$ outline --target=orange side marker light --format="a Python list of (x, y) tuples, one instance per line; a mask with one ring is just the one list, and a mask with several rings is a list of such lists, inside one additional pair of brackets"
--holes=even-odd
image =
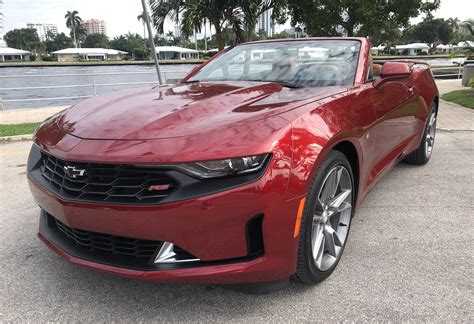
[(294, 238), (296, 238), (299, 234), (301, 223), (303, 213), (304, 209), (305, 201), (306, 201), (306, 197), (305, 197), (300, 200), (300, 201), (298, 210), (296, 218), (295, 226), (294, 231)]

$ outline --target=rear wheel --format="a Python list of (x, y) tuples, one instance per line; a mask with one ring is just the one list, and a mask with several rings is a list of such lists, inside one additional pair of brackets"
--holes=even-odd
[(299, 244), (296, 279), (304, 283), (311, 284), (317, 283), (328, 277), (334, 270), (341, 257), (347, 240), (351, 222), (354, 198), (353, 177), (351, 167), (345, 155), (337, 151), (332, 151), (322, 164), (308, 194), (299, 235), (300, 239)]
[(419, 165), (423, 165), (427, 163), (431, 156), (433, 150), (436, 132), (437, 109), (435, 103), (432, 108), (425, 127), (422, 140), (418, 149), (409, 154), (405, 157), (404, 162), (411, 164)]

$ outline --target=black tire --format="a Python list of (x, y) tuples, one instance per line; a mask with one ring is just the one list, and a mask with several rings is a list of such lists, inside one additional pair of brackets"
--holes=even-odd
[[(354, 205), (355, 194), (353, 173), (349, 162), (346, 156), (342, 153), (338, 151), (332, 151), (322, 163), (311, 185), (305, 205), (299, 235), (299, 243), (297, 263), (297, 270), (293, 277), (298, 281), (307, 284), (315, 284), (322, 281), (331, 275), (338, 263), (343, 253), (347, 240), (350, 227), (350, 219), (349, 221), (346, 237), (341, 250), (334, 264), (329, 269), (322, 271), (317, 268), (314, 259), (311, 244), (311, 238), (313, 222), (313, 217), (316, 205), (317, 197), (326, 178), (332, 169), (340, 165), (345, 167), (348, 171), (353, 191), (350, 205)], [(352, 220), (353, 212), (353, 208), (351, 208), (350, 217)]]
[[(427, 150), (428, 143), (427, 136), (429, 129), (431, 117), (432, 117), (434, 113), (435, 120), (437, 117), (437, 108), (436, 104), (433, 104), (429, 114), (424, 128), (423, 133), (422, 139), (419, 147), (414, 151), (410, 153), (404, 158), (403, 162), (408, 164), (419, 165), (423, 165), (427, 163), (430, 159), (432, 152), (434, 144), (434, 134), (433, 137), (433, 141), (428, 155)], [(434, 125), (434, 133), (436, 130), (436, 119)]]

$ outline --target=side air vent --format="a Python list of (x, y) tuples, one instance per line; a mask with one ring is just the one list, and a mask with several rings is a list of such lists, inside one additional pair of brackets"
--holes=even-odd
[(262, 229), (263, 223), (263, 215), (258, 215), (250, 220), (247, 224), (246, 228), (247, 240), (248, 256), (258, 256), (263, 254), (264, 252), (263, 227)]

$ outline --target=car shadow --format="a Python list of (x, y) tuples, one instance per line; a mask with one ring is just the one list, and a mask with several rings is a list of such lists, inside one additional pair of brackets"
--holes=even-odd
[(306, 291), (318, 290), (317, 286), (307, 286), (293, 282), (286, 288), (267, 295), (252, 295), (219, 286), (179, 284), (163, 284), (150, 281), (126, 278), (70, 264), (37, 241), (38, 247), (32, 250), (37, 252), (27, 260), (36, 264), (30, 265), (37, 268), (36, 275), (40, 289), (49, 289), (48, 294), (40, 294), (44, 296), (57, 296), (49, 301), (41, 300), (42, 303), (46, 302), (52, 306), (55, 298), (61, 298), (76, 303), (80, 303), (84, 309), (90, 309), (96, 305), (112, 314), (126, 313), (127, 318), (134, 318), (146, 320), (158, 320), (162, 317), (168, 320), (181, 320), (185, 318), (189, 320), (209, 319), (209, 314), (215, 314), (228, 320), (252, 317), (252, 313), (261, 314), (262, 307), (266, 307), (269, 302), (277, 304), (279, 301), (286, 302)]

